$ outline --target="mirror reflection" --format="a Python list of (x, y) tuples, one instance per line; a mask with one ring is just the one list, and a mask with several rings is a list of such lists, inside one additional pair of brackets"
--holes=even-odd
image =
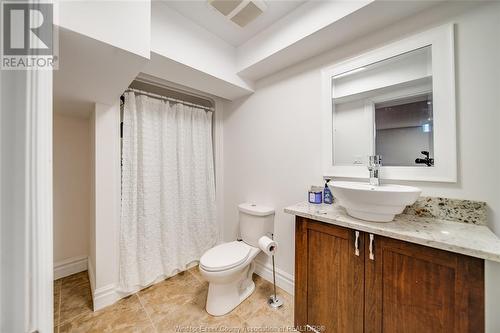
[(433, 139), (432, 106), (432, 93), (387, 101), (375, 104), (375, 154), (383, 156), (383, 165), (388, 166), (434, 166)]
[(381, 155), (383, 166), (393, 166), (432, 167), (434, 163), (434, 143), (432, 76), (432, 62), (431, 47), (427, 46), (366, 66), (332, 77), (333, 117), (333, 165), (366, 165), (368, 155)]

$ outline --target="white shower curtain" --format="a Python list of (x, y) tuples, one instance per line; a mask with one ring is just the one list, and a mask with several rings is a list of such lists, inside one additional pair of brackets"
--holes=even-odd
[(122, 290), (128, 292), (137, 290), (162, 278), (170, 276), (181, 270), (185, 270), (190, 263), (197, 261), (204, 252), (217, 242), (217, 229), (215, 217), (215, 190), (212, 139), (212, 113), (201, 109), (127, 92), (125, 98), (123, 117), (121, 217), (120, 230), (120, 282)]

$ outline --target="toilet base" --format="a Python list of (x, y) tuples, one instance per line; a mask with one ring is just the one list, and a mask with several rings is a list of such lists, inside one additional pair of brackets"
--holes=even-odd
[(222, 283), (210, 282), (208, 291), (206, 307), (206, 311), (213, 316), (221, 316), (230, 312), (240, 304), (254, 292), (255, 288), (255, 284), (252, 278), (254, 270), (254, 265), (252, 262), (248, 268), (244, 270), (240, 277), (235, 280), (236, 281)]

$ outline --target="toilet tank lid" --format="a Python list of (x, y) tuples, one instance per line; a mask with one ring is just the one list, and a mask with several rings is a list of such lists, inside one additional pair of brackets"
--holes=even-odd
[(265, 216), (270, 215), (275, 213), (274, 209), (266, 206), (254, 204), (255, 203), (243, 203), (239, 205), (238, 204), (239, 211), (243, 212), (250, 215), (259, 216)]

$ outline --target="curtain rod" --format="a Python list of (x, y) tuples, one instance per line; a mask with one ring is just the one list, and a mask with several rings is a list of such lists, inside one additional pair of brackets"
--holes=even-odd
[(211, 99), (211, 98), (193, 91), (171, 86), (170, 83), (160, 83), (154, 80), (155, 79), (150, 79), (143, 77), (136, 77), (133, 82), (136, 82), (143, 83), (150, 86), (157, 87), (162, 89), (166, 89), (171, 91), (176, 92), (187, 95), (196, 97), (205, 100), (213, 105), (215, 105), (215, 101)]
[(195, 107), (203, 109), (207, 111), (212, 112), (214, 111), (214, 108), (201, 105), (173, 98), (160, 95), (153, 93), (148, 92), (133, 88), (129, 88), (125, 90), (127, 91), (125, 92), (131, 92), (152, 97), (159, 99), (166, 100), (179, 103), (186, 105)]

